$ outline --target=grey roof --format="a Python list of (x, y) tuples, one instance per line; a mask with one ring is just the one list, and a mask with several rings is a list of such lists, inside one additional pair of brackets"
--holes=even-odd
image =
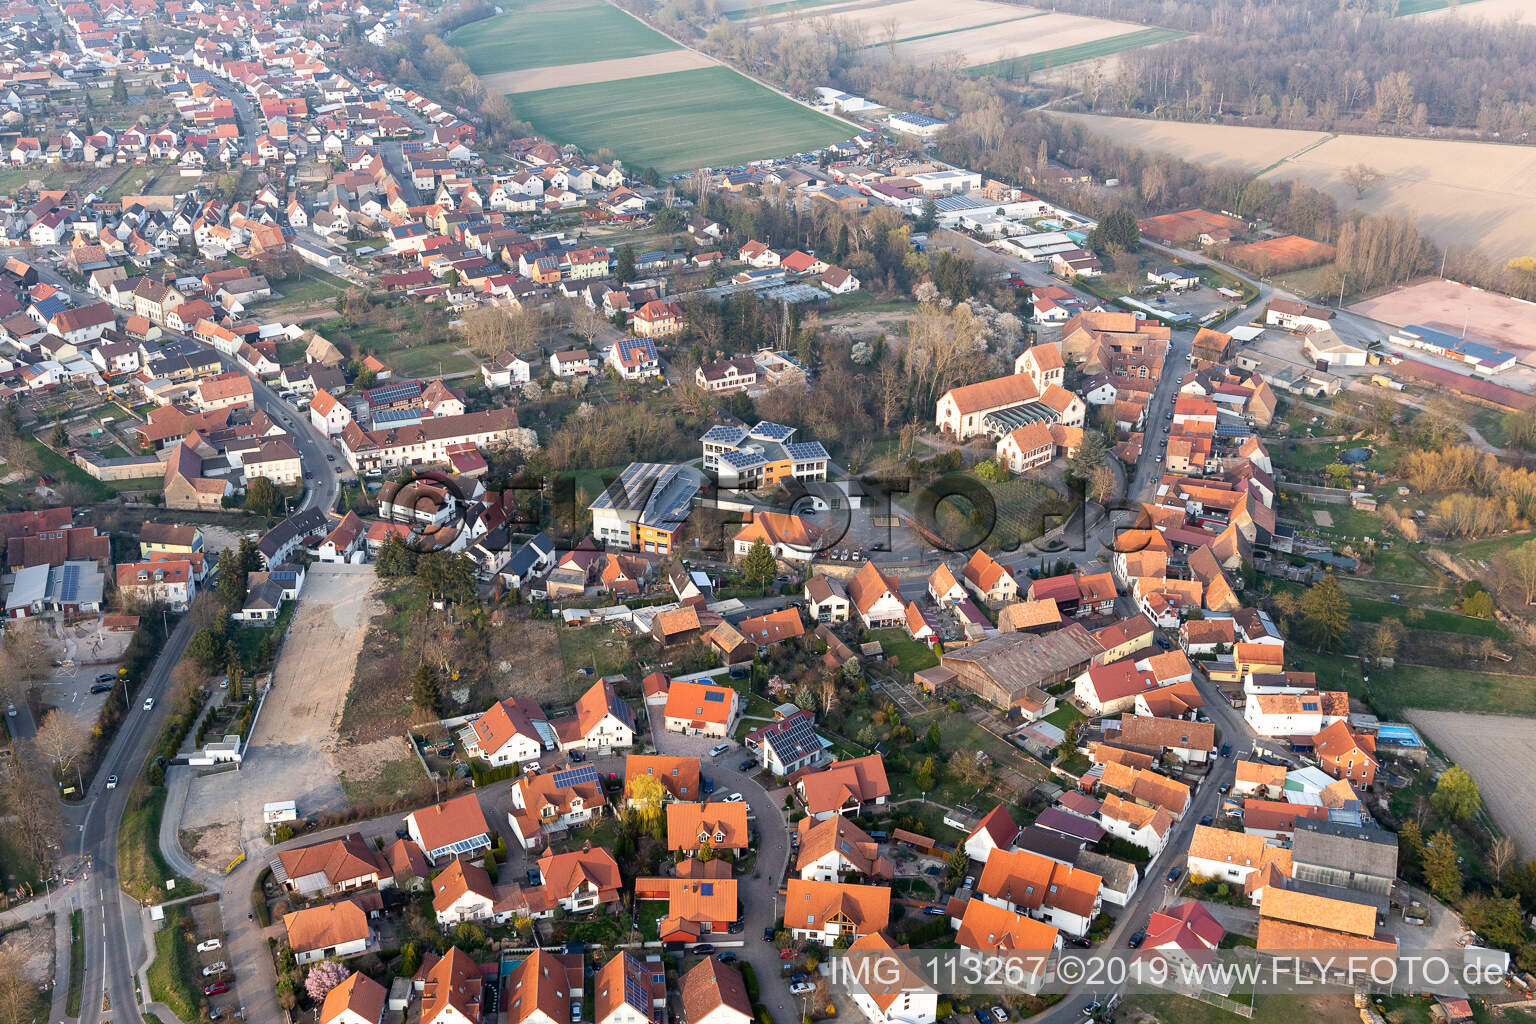
[(693, 498), (706, 483), (703, 473), (686, 465), (635, 462), (626, 467), (620, 475), (589, 507), (593, 510), (608, 509), (639, 512), (641, 522), (650, 525), (671, 526), (680, 525), (688, 516)]
[(1395, 877), (1398, 859), (1398, 840), (1395, 834), (1374, 826), (1356, 826), (1327, 821), (1298, 819), (1295, 823), (1292, 844), (1293, 861), (1298, 864), (1313, 864), (1356, 874), (1390, 878)]
[(1084, 845), (1082, 840), (1072, 838), (1056, 831), (1032, 824), (1021, 830), (1014, 843), (1015, 848), (1029, 851), (1068, 865), (1072, 865)]
[(1060, 630), (1046, 634), (1008, 633), (989, 638), (973, 645), (944, 653), (941, 664), (952, 669), (956, 663), (973, 663), (1006, 692), (1016, 693), (1040, 681), (1085, 663), (1104, 650), (1080, 624), (1075, 622)]
[(1100, 877), (1106, 886), (1117, 892), (1125, 893), (1137, 881), (1137, 869), (1132, 863), (1089, 850), (1083, 850), (1077, 855), (1075, 866)]
[(502, 571), (508, 575), (525, 576), (542, 557), (547, 557), (553, 553), (554, 549), (553, 541), (544, 534), (540, 534), (517, 549), (511, 556), (507, 565)]
[(302, 510), (278, 524), (264, 534), (257, 543), (258, 550), (269, 564), (281, 549), (294, 539), (329, 532), (330, 524), (324, 512), (316, 507)]

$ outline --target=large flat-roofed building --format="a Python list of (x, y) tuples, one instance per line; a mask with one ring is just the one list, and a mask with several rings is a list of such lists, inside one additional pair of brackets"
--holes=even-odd
[(703, 474), (690, 466), (635, 462), (626, 467), (590, 506), (593, 536), (612, 547), (663, 554), (671, 553), (673, 543), (685, 524), (692, 509), (692, 499), (706, 486)]
[(1398, 860), (1397, 835), (1374, 826), (1356, 826), (1325, 820), (1297, 820), (1293, 824), (1292, 855), (1294, 876), (1301, 881), (1344, 887), (1378, 895), (1390, 895), (1396, 875)]

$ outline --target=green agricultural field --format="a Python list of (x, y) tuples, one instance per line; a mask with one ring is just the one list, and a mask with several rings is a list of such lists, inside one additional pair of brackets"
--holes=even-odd
[(680, 48), (676, 43), (607, 3), (593, 3), (585, 5), (534, 10), (525, 8), (464, 26), (449, 35), (448, 43), (463, 50), (466, 62), (477, 75), (642, 56)]
[(664, 174), (704, 166), (722, 166), (816, 148), (851, 136), (856, 131), (845, 123), (810, 110), (725, 67), (712, 67), (595, 84), (517, 94), (513, 105), (519, 117), (531, 123), (539, 134), (592, 151), (607, 147), (632, 167), (653, 167)]
[(1164, 28), (1148, 28), (1105, 38), (976, 66), (967, 70), (970, 75), (999, 75), (1005, 77), (1013, 77), (1024, 71), (1037, 71), (1102, 57), (1136, 48), (1153, 45), (1183, 37), (1186, 33)]

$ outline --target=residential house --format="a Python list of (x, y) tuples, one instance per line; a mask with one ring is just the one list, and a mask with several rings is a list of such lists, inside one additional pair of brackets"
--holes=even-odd
[(882, 930), (889, 924), (891, 891), (888, 887), (790, 878), (785, 898), (784, 923), (793, 938), (833, 946), (840, 940), (851, 941)]
[(807, 815), (819, 821), (838, 814), (859, 814), (867, 806), (883, 806), (889, 797), (890, 789), (882, 757), (876, 753), (859, 758), (837, 761), (823, 769), (802, 775), (793, 782), (794, 794), (803, 806)]
[(795, 869), (801, 879), (834, 882), (853, 876), (872, 882), (885, 881), (894, 877), (894, 862), (880, 853), (879, 844), (845, 815), (834, 815), (819, 821), (810, 817), (802, 818), (796, 825), (797, 845)]
[(665, 728), (672, 732), (721, 738), (728, 738), (734, 729), (739, 703), (737, 692), (732, 688), (710, 683), (694, 681), (673, 681), (668, 690), (664, 713)]
[(469, 793), (412, 812), (404, 817), (409, 836), (430, 862), (436, 863), (447, 857), (473, 858), (491, 846), (490, 831), (476, 795)]
[(283, 919), (289, 946), (300, 966), (326, 959), (342, 959), (367, 952), (375, 943), (375, 937), (363, 908), (349, 898), (337, 902), (305, 908), (285, 915)]
[(344, 837), (292, 850), (280, 851), (273, 865), (274, 879), (286, 889), (306, 899), (313, 899), (361, 889), (387, 887), (392, 884), (392, 871), (382, 855), (357, 831)]

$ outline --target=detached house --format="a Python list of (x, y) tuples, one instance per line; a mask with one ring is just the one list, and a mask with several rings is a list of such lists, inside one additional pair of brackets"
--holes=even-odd
[(489, 830), (476, 795), (469, 793), (413, 812), (404, 817), (409, 836), (430, 862), (437, 862), (447, 857), (473, 858), (491, 846)]
[(302, 966), (326, 959), (340, 959), (365, 953), (375, 943), (365, 910), (349, 898), (335, 903), (306, 908), (286, 915), (283, 920), (289, 944), (297, 963)]
[(619, 903), (622, 882), (618, 865), (606, 848), (557, 854), (548, 852), (538, 861), (538, 868), (547, 900), (569, 913), (577, 913)]
[(890, 788), (881, 756), (876, 753), (859, 758), (835, 762), (822, 770), (805, 774), (794, 782), (794, 793), (805, 809), (806, 815), (819, 821), (835, 815), (860, 813), (866, 805), (883, 806), (890, 795)]
[(545, 750), (554, 748), (554, 734), (537, 702), (522, 698), (508, 698), (494, 704), (461, 732), (460, 738), (469, 754), (481, 758), (494, 767), (534, 760), (541, 756)]
[(594, 771), (579, 769), (541, 772), (519, 778), (512, 789), (513, 810), (508, 812), (508, 820), (525, 850), (538, 849), (551, 838), (562, 835), (571, 827), (588, 822), (601, 813), (607, 801)]
[(354, 890), (388, 886), (392, 884), (392, 871), (383, 857), (360, 833), (355, 832), (345, 837), (294, 850), (281, 851), (273, 865), (275, 879), (289, 891), (309, 900)]
[(724, 739), (733, 732), (738, 710), (738, 693), (732, 688), (709, 683), (690, 681), (673, 681), (667, 691), (664, 714), (665, 728), (669, 731), (692, 735), (700, 735)]
[(659, 356), (654, 345), (648, 337), (616, 339), (609, 348), (607, 361), (622, 380), (634, 381), (660, 376)]
[(862, 885), (790, 878), (785, 899), (784, 924), (795, 939), (820, 943), (830, 947), (842, 940), (851, 941), (883, 930), (889, 923), (891, 890), (884, 886)]

